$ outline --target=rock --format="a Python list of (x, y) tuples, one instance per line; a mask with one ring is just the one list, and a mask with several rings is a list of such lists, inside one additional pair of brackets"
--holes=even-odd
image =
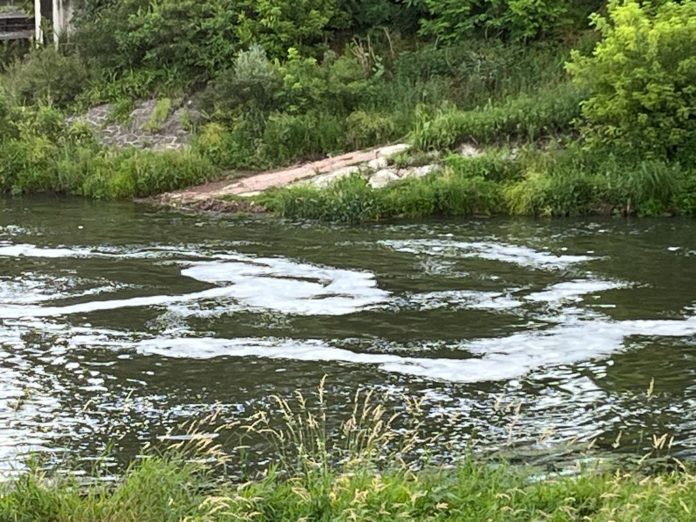
[(369, 169), (377, 171), (378, 170), (384, 169), (388, 166), (389, 162), (387, 157), (382, 156), (368, 162), (367, 166)]
[(401, 179), (398, 175), (395, 170), (391, 169), (384, 169), (378, 171), (370, 177), (368, 182), (371, 187), (377, 189), (383, 188), (389, 184)]
[(308, 183), (319, 188), (325, 188), (341, 178), (347, 177), (360, 171), (360, 166), (355, 165), (341, 168), (324, 174), (322, 174), (310, 179)]
[(460, 149), (460, 156), (467, 157), (471, 158), (481, 156), (482, 152), (474, 146), (470, 144), (463, 144)]
[(432, 164), (419, 167), (414, 167), (406, 170), (402, 176), (404, 178), (418, 178), (426, 176), (430, 174), (435, 171), (440, 169), (440, 166), (436, 164)]
[(390, 158), (400, 153), (407, 151), (411, 147), (407, 144), (395, 144), (397, 145), (388, 146), (380, 148), (377, 152), (377, 158)]

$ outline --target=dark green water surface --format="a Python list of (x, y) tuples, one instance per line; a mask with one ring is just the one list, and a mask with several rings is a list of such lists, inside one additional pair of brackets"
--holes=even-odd
[[(325, 374), (332, 415), (339, 419), (348, 413), (348, 400), (360, 386), (421, 399), (434, 431), (442, 430), (449, 445), (497, 449), (509, 445), (540, 452), (591, 445), (603, 451), (642, 454), (651, 449), (653, 435), (675, 437), (671, 453), (686, 460), (696, 455), (696, 222), (676, 220), (598, 220), (566, 221), (470, 220), (372, 225), (354, 228), (286, 223), (267, 218), (237, 218), (189, 215), (137, 205), (42, 199), (0, 200), (0, 470), (20, 470), (28, 455), (38, 452), (54, 463), (89, 462), (107, 450), (123, 463), (137, 454), (142, 445), (168, 433), (176, 435), (182, 422), (198, 419), (220, 409), (219, 423), (240, 419), (269, 404), (270, 394), (289, 396), (298, 389), (310, 394)], [(645, 393), (654, 378), (654, 394)]]

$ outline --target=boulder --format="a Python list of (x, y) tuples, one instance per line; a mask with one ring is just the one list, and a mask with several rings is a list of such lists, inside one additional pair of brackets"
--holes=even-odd
[(410, 147), (408, 144), (395, 144), (397, 145), (388, 146), (380, 148), (377, 152), (377, 158), (384, 158), (388, 159), (400, 153), (407, 151)]
[(432, 164), (419, 167), (412, 167), (405, 171), (402, 177), (407, 178), (418, 178), (426, 176), (439, 169), (441, 167), (436, 164)]
[(309, 180), (309, 184), (319, 188), (325, 188), (341, 178), (347, 177), (360, 171), (360, 167), (356, 165), (342, 168), (314, 177)]
[(372, 188), (377, 189), (383, 188), (389, 184), (401, 179), (398, 175), (396, 171), (392, 169), (382, 169), (373, 174), (369, 179), (368, 183)]
[(372, 170), (376, 171), (387, 168), (389, 163), (387, 157), (380, 156), (375, 159), (368, 162), (367, 167)]

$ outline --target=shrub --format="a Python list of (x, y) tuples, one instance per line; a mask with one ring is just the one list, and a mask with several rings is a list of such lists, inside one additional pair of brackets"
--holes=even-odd
[(344, 127), (340, 119), (330, 114), (310, 112), (306, 114), (299, 115), (283, 113), (274, 113), (269, 116), (263, 133), (258, 151), (259, 162), (268, 165), (277, 165), (301, 159), (316, 159), (329, 153), (340, 150), (344, 131)]
[(19, 103), (32, 104), (42, 101), (48, 101), (59, 106), (64, 106), (72, 102), (86, 89), (90, 79), (90, 73), (80, 57), (76, 55), (66, 55), (50, 47), (46, 47), (31, 53), (22, 61), (17, 62), (7, 70), (7, 84), (12, 94), (17, 97)]
[(497, 213), (500, 207), (500, 186), (477, 175), (471, 176), (464, 175), (447, 168), (443, 173), (419, 179), (408, 180), (387, 187), (381, 192), (383, 217), (401, 217), (418, 218), (435, 216), (444, 217), (466, 216)]
[(339, 180), (326, 189), (319, 189), (312, 187), (300, 186), (270, 191), (259, 198), (261, 203), (281, 216), (290, 218), (349, 223), (358, 223), (374, 219), (380, 215), (379, 201), (375, 191), (369, 187), (365, 179), (358, 175), (354, 175)]
[(331, 24), (339, 14), (338, 0), (244, 0), (239, 3), (241, 8), (235, 26), (236, 33), (240, 41), (245, 45), (260, 44), (275, 58), (284, 57), (290, 48), (296, 48), (306, 55), (316, 53), (315, 46), (325, 40)]
[(503, 183), (518, 180), (523, 174), (523, 163), (515, 159), (510, 151), (504, 150), (499, 151), (493, 150), (476, 157), (467, 157), (457, 154), (453, 154), (448, 156), (444, 159), (444, 163), (448, 168), (459, 176), (469, 178), (480, 177), (486, 180)]
[(398, 137), (396, 125), (393, 119), (389, 116), (361, 111), (357, 111), (350, 114), (346, 120), (346, 140), (351, 148), (356, 149), (386, 143)]
[(521, 160), (525, 174), (519, 182), (506, 186), (505, 198), (508, 211), (514, 215), (553, 216), (574, 216), (594, 213), (655, 215), (678, 210), (677, 198), (684, 193), (687, 174), (677, 165), (672, 165), (659, 161), (642, 160), (638, 158), (628, 160), (611, 155), (597, 155), (576, 146), (563, 150), (554, 150), (529, 155)]
[(270, 111), (278, 107), (279, 100), (282, 84), (282, 79), (280, 71), (267, 57), (263, 49), (258, 46), (252, 46), (249, 50), (240, 52), (236, 57), (232, 68), (221, 74), (210, 86), (204, 96), (203, 104), (216, 112), (218, 116), (224, 116), (238, 114), (243, 111)]
[(186, 84), (207, 80), (228, 67), (239, 49), (239, 44), (234, 32), (238, 11), (231, 7), (228, 0), (161, 0), (154, 2), (139, 0), (124, 0), (116, 2), (87, 2), (79, 10), (75, 21), (76, 31), (73, 37), (81, 54), (102, 68), (115, 72), (119, 77), (134, 69), (147, 69), (154, 73), (160, 81), (164, 79)]
[(630, 153), (647, 153), (655, 157), (693, 161), (696, 156), (696, 120), (693, 113), (696, 102), (696, 57), (693, 52), (696, 39), (696, 2), (692, 0), (682, 2), (666, 1), (655, 7), (644, 5), (635, 0), (610, 1), (608, 18), (596, 16), (592, 20), (604, 37), (589, 57), (575, 52), (568, 67), (578, 85), (589, 91), (591, 97), (583, 104), (584, 128), (585, 134), (591, 144), (619, 148)]

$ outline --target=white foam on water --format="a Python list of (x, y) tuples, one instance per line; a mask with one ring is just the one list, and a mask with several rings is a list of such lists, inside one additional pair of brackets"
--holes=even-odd
[(442, 309), (459, 310), (463, 309), (474, 310), (507, 311), (523, 307), (523, 302), (510, 296), (511, 291), (497, 292), (453, 290), (445, 291), (410, 294), (404, 298), (405, 304), (399, 308), (409, 307), (424, 311)]
[(210, 289), (205, 291), (175, 296), (160, 295), (110, 300), (94, 301), (62, 306), (5, 305), (0, 310), (0, 319), (16, 319), (50, 317), (79, 314), (127, 308), (165, 306), (174, 304), (229, 296), (230, 288), (223, 287)]
[(597, 258), (591, 256), (583, 255), (557, 255), (549, 252), (536, 250), (528, 247), (495, 242), (470, 242), (440, 239), (421, 239), (419, 240), (386, 240), (379, 243), (396, 251), (420, 255), (467, 258), (477, 258), (515, 264), (519, 266), (541, 269), (561, 269), (576, 264), (590, 261)]
[(254, 357), (311, 362), (338, 362), (362, 365), (374, 365), (383, 371), (435, 380), (463, 383), (516, 379), (535, 369), (570, 364), (609, 355), (622, 349), (626, 338), (636, 336), (680, 337), (696, 335), (696, 317), (683, 320), (599, 321), (581, 321), (540, 331), (525, 331), (501, 338), (482, 339), (463, 343), (457, 347), (475, 357), (465, 359), (408, 357), (386, 354), (360, 353), (331, 346), (321, 341), (309, 341), (266, 339), (230, 339), (208, 338), (152, 339), (139, 342), (135, 345), (137, 353), (167, 357), (201, 359), (220, 357)]
[(231, 261), (211, 261), (196, 263), (182, 270), (182, 275), (205, 283), (225, 285), (198, 292), (180, 295), (160, 295), (108, 300), (93, 301), (63, 306), (37, 306), (30, 304), (8, 304), (0, 308), (0, 318), (11, 319), (34, 317), (52, 317), (126, 308), (164, 306), (218, 299), (232, 299), (238, 303), (238, 307), (228, 306), (228, 312), (258, 308), (299, 315), (346, 315), (386, 301), (390, 294), (378, 288), (374, 275), (368, 272), (338, 269), (294, 262), (283, 258), (256, 258), (238, 255), (226, 255)]
[(525, 300), (533, 302), (554, 303), (558, 303), (570, 301), (581, 301), (584, 295), (594, 294), (616, 289), (626, 288), (628, 284), (615, 281), (607, 281), (587, 279), (578, 279), (572, 281), (562, 282), (554, 285), (542, 291), (533, 293), (524, 297)]
[(59, 248), (39, 247), (29, 244), (12, 244), (0, 246), (0, 257), (21, 257), (44, 258), (64, 258), (87, 257), (93, 253), (90, 249), (80, 248)]
[(239, 261), (219, 261), (199, 263), (182, 271), (182, 275), (201, 281), (211, 283), (231, 283), (229, 296), (250, 307), (267, 309), (290, 314), (311, 315), (345, 315), (386, 301), (389, 297), (389, 293), (378, 288), (374, 275), (368, 272), (338, 269), (298, 263), (282, 258), (250, 258), (238, 256)]

